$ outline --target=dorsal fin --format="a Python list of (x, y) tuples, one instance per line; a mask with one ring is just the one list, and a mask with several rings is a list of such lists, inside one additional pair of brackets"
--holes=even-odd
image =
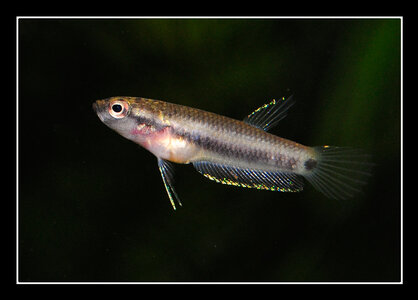
[(246, 117), (245, 117), (243, 121), (253, 126), (267, 131), (276, 125), (281, 120), (286, 117), (288, 109), (295, 103), (292, 95), (288, 98), (283, 97), (278, 100), (273, 99), (271, 102), (260, 107)]

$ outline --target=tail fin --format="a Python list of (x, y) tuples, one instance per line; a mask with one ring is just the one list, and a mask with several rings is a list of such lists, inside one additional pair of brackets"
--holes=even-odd
[(310, 173), (306, 174), (305, 177), (314, 187), (328, 197), (335, 199), (346, 199), (351, 197), (356, 193), (360, 191), (362, 186), (366, 184), (366, 180), (371, 176), (371, 168), (373, 165), (370, 161), (370, 155), (365, 154), (361, 150), (352, 148), (328, 146), (313, 147), (317, 154), (317, 163)]

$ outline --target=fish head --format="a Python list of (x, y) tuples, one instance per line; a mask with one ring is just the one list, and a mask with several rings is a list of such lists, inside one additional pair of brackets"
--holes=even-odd
[(137, 118), (132, 115), (132, 104), (133, 102), (132, 97), (112, 97), (104, 99), (98, 100), (93, 103), (93, 109), (96, 113), (101, 121), (107, 126), (126, 138), (132, 139), (132, 129), (137, 126)]
[(155, 136), (156, 133), (160, 132), (168, 126), (167, 121), (164, 120), (161, 110), (161, 101), (153, 100), (144, 98), (130, 97), (112, 97), (99, 100), (93, 103), (93, 108), (102, 122), (109, 127), (124, 137), (141, 145), (146, 141)]

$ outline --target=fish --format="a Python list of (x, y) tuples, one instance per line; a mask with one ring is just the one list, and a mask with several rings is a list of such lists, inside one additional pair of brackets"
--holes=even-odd
[(293, 96), (274, 99), (258, 108), (241, 120), (237, 120), (210, 112), (164, 101), (138, 97), (118, 96), (95, 101), (92, 107), (104, 124), (125, 138), (143, 147), (156, 156), (159, 170), (172, 207), (176, 211), (176, 204), (183, 206), (174, 188), (174, 164), (192, 164), (197, 171), (207, 178), (218, 183), (240, 187), (283, 192), (299, 192), (304, 189), (305, 179), (326, 196), (333, 199), (347, 199), (360, 192), (370, 174), (370, 156), (358, 148), (333, 146), (327, 145), (310, 147), (272, 134), (267, 132), (287, 116), (288, 111), (295, 103)]

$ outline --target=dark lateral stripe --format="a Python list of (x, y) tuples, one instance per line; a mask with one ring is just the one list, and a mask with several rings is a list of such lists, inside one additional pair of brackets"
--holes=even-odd
[[(189, 132), (182, 131), (176, 133), (192, 143), (207, 150), (229, 157), (249, 162), (259, 162), (260, 164), (264, 164), (273, 165), (279, 168), (283, 168), (291, 170), (291, 165), (295, 163), (295, 159), (286, 159), (283, 161), (279, 159), (275, 160), (272, 164), (271, 158), (270, 160), (271, 153), (259, 150), (254, 149), (244, 148), (229, 142), (221, 141), (220, 140), (207, 135), (193, 135)], [(280, 154), (276, 153), (274, 155), (280, 158)]]

